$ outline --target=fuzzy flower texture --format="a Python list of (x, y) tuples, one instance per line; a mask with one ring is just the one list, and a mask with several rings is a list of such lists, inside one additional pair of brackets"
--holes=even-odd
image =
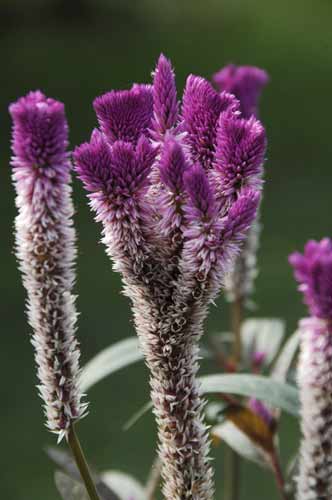
[(112, 90), (93, 101), (100, 128), (93, 131), (90, 141), (79, 146), (74, 153), (76, 170), (89, 194), (90, 204), (103, 226), (103, 241), (117, 271), (121, 272), (126, 293), (132, 301), (136, 328), (151, 375), (151, 392), (159, 435), (159, 451), (163, 467), (163, 491), (166, 498), (174, 500), (207, 500), (213, 497), (213, 482), (209, 459), (209, 440), (203, 420), (203, 404), (196, 376), (198, 368), (198, 343), (209, 303), (215, 298), (255, 216), (260, 197), (262, 168), (266, 145), (265, 130), (255, 117), (241, 117), (238, 100), (231, 93), (215, 91), (209, 82), (198, 76), (190, 75), (187, 80), (182, 101), (178, 102), (174, 73), (170, 61), (161, 55), (154, 73), (152, 85), (134, 84), (130, 90)]
[(296, 253), (292, 254), (289, 259), (294, 269), (296, 279), (299, 283), (299, 289), (303, 294), (311, 316), (300, 321), (301, 339), (301, 351), (298, 369), (298, 382), (300, 389), (303, 440), (301, 445), (300, 468), (298, 480), (298, 500), (325, 499), (332, 499), (332, 455), (331, 451), (332, 435), (332, 378), (331, 374), (332, 358), (332, 239), (324, 238), (320, 242), (310, 241), (305, 246), (304, 254)]
[[(220, 91), (226, 91), (234, 94), (239, 101), (242, 115), (247, 118), (254, 116), (258, 116), (260, 94), (269, 81), (268, 75), (263, 69), (252, 66), (237, 66), (230, 64), (213, 75), (213, 81)], [(249, 308), (252, 304), (252, 297), (254, 290), (254, 283), (258, 273), (257, 268), (257, 252), (259, 245), (260, 228), (259, 212), (249, 231), (241, 252), (237, 258), (231, 272), (226, 279), (225, 286), (226, 298), (231, 302), (237, 302)]]
[(16, 251), (28, 296), (27, 310), (30, 324), (33, 330), (32, 342), (35, 349), (40, 384), (39, 391), (44, 403), (48, 429), (59, 435), (59, 440), (68, 435), (68, 430), (73, 422), (83, 417), (87, 405), (82, 403), (78, 384), (79, 366), (79, 349), (75, 334), (76, 313), (72, 291), (74, 280), (73, 261), (75, 257), (75, 234), (72, 225), (72, 208), (70, 181), (70, 164), (66, 153), (68, 133), (63, 104), (52, 99), (46, 98), (40, 91), (30, 93), (9, 107), (13, 122), (13, 138), (12, 147), (14, 155), (12, 159), (13, 179), (17, 195), (16, 202), (19, 211), (16, 221)]

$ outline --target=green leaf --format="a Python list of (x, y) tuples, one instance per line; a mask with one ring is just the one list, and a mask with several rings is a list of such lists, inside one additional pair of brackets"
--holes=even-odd
[(272, 378), (257, 375), (237, 374), (217, 374), (204, 376), (200, 378), (203, 393), (207, 394), (212, 393), (220, 393), (233, 394), (256, 398), (262, 400), (295, 416), (299, 416), (299, 406), (298, 391), (294, 386), (271, 379)]
[(118, 342), (108, 347), (99, 353), (86, 364), (82, 371), (80, 379), (80, 384), (82, 391), (86, 391), (99, 381), (111, 374), (144, 358), (139, 349), (138, 339), (135, 337), (131, 337)]
[(275, 444), (275, 433), (273, 428), (259, 415), (254, 412), (249, 408), (240, 404), (231, 404), (224, 412), (224, 421), (211, 429), (211, 434), (213, 439), (213, 443), (217, 444), (221, 441), (225, 442), (239, 454), (248, 460), (252, 461), (264, 467), (271, 467), (276, 451)]
[[(73, 459), (70, 453), (55, 447), (49, 447), (45, 450), (47, 454), (52, 461), (66, 473), (61, 476), (57, 475), (58, 479), (63, 487), (63, 493), (67, 490), (70, 491), (70, 483), (75, 493), (77, 484), (82, 484), (81, 476), (76, 464)], [(120, 500), (118, 496), (103, 482), (99, 475), (97, 475), (90, 467), (100, 499), (101, 500)], [(78, 491), (82, 491), (79, 488)]]
[(60, 471), (56, 471), (54, 477), (56, 486), (63, 500), (89, 500), (89, 497), (84, 486), (79, 482), (74, 480), (66, 474)]
[[(241, 374), (216, 374), (204, 376), (199, 378), (201, 385), (202, 392), (206, 394), (217, 394), (224, 393), (257, 398), (270, 404), (271, 406), (279, 408), (292, 415), (298, 417), (299, 415), (299, 401), (297, 388), (289, 384), (281, 382), (265, 376)], [(124, 427), (127, 430), (152, 408), (152, 402), (147, 402), (128, 420)]]
[(131, 476), (120, 471), (110, 470), (102, 473), (101, 477), (104, 483), (115, 492), (119, 499), (120, 500), (146, 500), (146, 497), (144, 488), (136, 479)]
[(264, 353), (265, 357), (264, 356), (263, 366), (268, 366), (274, 359), (280, 347), (283, 338), (285, 334), (285, 324), (283, 320), (276, 318), (251, 318), (244, 321), (241, 328), (241, 334), (244, 358), (250, 367), (252, 363), (252, 357), (255, 352)]
[(301, 331), (297, 330), (290, 336), (285, 344), (278, 357), (275, 363), (271, 374), (272, 378), (276, 380), (285, 381), (287, 377), (288, 373), (298, 349), (300, 340), (300, 332)]
[(231, 421), (226, 421), (211, 428), (211, 432), (214, 443), (220, 440), (228, 444), (234, 451), (247, 460), (251, 461), (265, 468), (269, 466), (265, 455), (262, 449), (254, 444), (250, 438), (244, 433)]
[(136, 424), (138, 420), (147, 413), (149, 412), (152, 407), (152, 403), (149, 400), (146, 404), (141, 407), (133, 414), (131, 416), (125, 423), (122, 427), (124, 431), (127, 431)]

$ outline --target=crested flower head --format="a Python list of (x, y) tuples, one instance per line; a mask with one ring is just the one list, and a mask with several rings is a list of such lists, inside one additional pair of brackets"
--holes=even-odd
[[(209, 500), (214, 496), (208, 456), (208, 436), (203, 424), (201, 403), (195, 375), (198, 368), (198, 342), (203, 330), (203, 321), (207, 314), (209, 304), (220, 290), (229, 264), (237, 253), (256, 212), (260, 197), (260, 177), (265, 145), (265, 136), (259, 122), (240, 118), (238, 99), (226, 92), (218, 93), (202, 77), (188, 76), (179, 119), (174, 72), (170, 61), (160, 56), (154, 76), (152, 91), (135, 85), (130, 91), (112, 91), (94, 101), (101, 132), (95, 132), (91, 141), (74, 150), (76, 169), (86, 188), (97, 220), (103, 223), (103, 240), (116, 270), (122, 273), (126, 293), (132, 300), (136, 328), (151, 372), (152, 398), (159, 429), (160, 455), (162, 459), (165, 497), (174, 500), (189, 498)], [(153, 97), (153, 110), (145, 94), (150, 92)], [(220, 119), (224, 115), (237, 123)], [(237, 181), (232, 178), (234, 168)]]
[(100, 191), (108, 195), (117, 196), (121, 195), (130, 196), (146, 184), (151, 167), (155, 157), (156, 151), (143, 135), (139, 138), (136, 147), (132, 143), (119, 140), (110, 145), (104, 135), (95, 130), (89, 143), (85, 143), (75, 149), (74, 156), (77, 173), (88, 191)]
[(214, 215), (216, 210), (216, 205), (214, 195), (206, 173), (202, 167), (198, 164), (196, 164), (186, 171), (184, 179), (186, 190), (189, 195), (191, 205), (200, 216), (206, 217), (210, 217)]
[(72, 290), (75, 279), (73, 264), (76, 253), (75, 246), (75, 234), (72, 225), (73, 209), (70, 194), (70, 167), (66, 151), (68, 130), (63, 103), (45, 97), (40, 91), (30, 93), (9, 107), (13, 122), (13, 138), (12, 147), (14, 155), (12, 160), (14, 185), (17, 193), (16, 203), (18, 208), (18, 215), (16, 219), (16, 251), (19, 261), (28, 298), (27, 312), (30, 325), (33, 331), (32, 342), (34, 346), (40, 384), (39, 389), (44, 405), (48, 428), (59, 436), (59, 440), (66, 436), (72, 423), (84, 416), (86, 405), (82, 404), (78, 381), (80, 352), (75, 335), (76, 312)]
[(215, 165), (219, 180), (222, 194), (227, 197), (235, 194), (244, 186), (248, 185), (253, 186), (258, 189), (261, 185), (262, 167), (266, 150), (266, 137), (264, 128), (260, 122), (253, 117), (247, 119), (241, 118), (231, 113), (227, 112), (221, 114), (218, 121), (216, 153), (216, 158)]
[(258, 103), (260, 95), (263, 89), (267, 84), (269, 80), (268, 74), (262, 69), (252, 66), (237, 66), (230, 64), (213, 75), (213, 80), (220, 91), (226, 91), (235, 95), (240, 102), (241, 111), (243, 116), (247, 118), (252, 115), (257, 116), (258, 114)]
[(183, 127), (187, 134), (187, 141), (189, 145), (193, 162), (199, 162), (205, 168), (210, 168), (214, 157), (217, 125), (218, 119), (221, 113), (227, 110), (236, 114), (239, 106), (238, 101), (230, 94), (226, 93), (218, 94), (207, 80), (198, 76), (190, 75), (187, 80), (183, 98), (182, 112), (183, 120)]
[(92, 135), (89, 143), (85, 143), (75, 149), (73, 157), (76, 163), (76, 169), (79, 176), (88, 191), (108, 191), (112, 184), (113, 178), (111, 171), (111, 147), (106, 141), (103, 135), (97, 130), (95, 130)]
[(294, 270), (295, 277), (299, 284), (299, 290), (303, 293), (305, 302), (309, 309), (311, 315), (323, 319), (332, 320), (332, 239), (325, 238), (320, 241), (310, 240), (305, 246), (303, 255), (297, 252), (290, 255), (289, 261)]
[(166, 141), (159, 164), (160, 176), (161, 181), (168, 187), (168, 189), (175, 193), (183, 192), (184, 188), (184, 174), (188, 167), (187, 161), (186, 161), (183, 149), (180, 144), (174, 139), (170, 138)]
[(26, 97), (21, 97), (18, 101), (10, 105), (9, 110), (13, 120), (14, 125), (13, 132), (13, 148), (17, 161), (23, 166), (40, 167), (53, 165), (64, 160), (68, 137), (67, 123), (65, 117), (64, 106), (61, 102), (46, 97), (41, 91), (29, 92)]
[(102, 131), (112, 143), (118, 140), (135, 143), (137, 142), (141, 134), (147, 132), (151, 124), (153, 113), (153, 95), (152, 86), (135, 84), (130, 90), (113, 90), (95, 99), (94, 104), (94, 108)]
[(178, 120), (178, 109), (177, 94), (175, 80), (175, 75), (170, 61), (161, 53), (153, 77), (153, 110), (154, 114), (152, 130), (157, 137), (162, 136), (169, 130), (174, 129)]

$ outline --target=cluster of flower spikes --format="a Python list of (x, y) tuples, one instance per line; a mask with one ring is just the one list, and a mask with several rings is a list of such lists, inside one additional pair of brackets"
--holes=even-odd
[(16, 200), (18, 215), (16, 219), (16, 251), (28, 297), (27, 313), (33, 332), (32, 340), (35, 350), (40, 383), (39, 391), (44, 403), (47, 425), (50, 430), (58, 435), (59, 440), (67, 436), (71, 424), (84, 416), (87, 404), (81, 402), (81, 396), (78, 383), (79, 373), (79, 349), (75, 334), (76, 312), (72, 290), (75, 279), (73, 265), (76, 254), (74, 229), (72, 225), (73, 208), (71, 198), (70, 175), (71, 167), (66, 150), (68, 143), (68, 130), (63, 104), (55, 100), (45, 97), (40, 91), (30, 93), (11, 105), (9, 109), (13, 122), (13, 135), (12, 148), (14, 155), (11, 162), (13, 169), (13, 180), (17, 195)]
[(306, 244), (303, 255), (297, 252), (292, 254), (289, 259), (294, 271), (295, 277), (299, 284), (299, 289), (303, 294), (311, 316), (300, 321), (301, 343), (300, 356), (298, 368), (298, 384), (300, 389), (301, 411), (301, 424), (303, 437), (301, 445), (298, 482), (298, 500), (309, 500), (317, 498), (326, 500), (332, 498), (332, 455), (331, 451), (332, 435), (332, 287), (332, 240), (327, 237), (318, 242), (311, 240)]
[(125, 290), (132, 302), (136, 328), (151, 375), (151, 394), (159, 433), (159, 451), (163, 466), (163, 491), (166, 498), (176, 500), (187, 498), (207, 500), (213, 497), (212, 473), (209, 463), (209, 441), (203, 419), (203, 404), (196, 376), (199, 356), (198, 345), (208, 304), (215, 298), (223, 282), (223, 278), (255, 216), (260, 197), (262, 164), (264, 159), (266, 144), (264, 128), (255, 118), (245, 119), (240, 116), (238, 100), (227, 92), (218, 93), (204, 78), (189, 75), (181, 106), (177, 99), (174, 73), (170, 62), (161, 54), (153, 78), (153, 85), (135, 85), (129, 90), (109, 92), (93, 101), (100, 129), (93, 132), (90, 142), (81, 145), (74, 152), (75, 168), (89, 194), (90, 203), (103, 227), (103, 240), (116, 270), (122, 274)]
[[(269, 81), (268, 75), (263, 69), (252, 66), (237, 66), (230, 64), (213, 75), (213, 81), (220, 91), (226, 91), (234, 94), (239, 101), (242, 116), (249, 118), (252, 116), (258, 116), (260, 94)], [(261, 228), (258, 213), (256, 218), (251, 227), (243, 244), (241, 252), (236, 259), (232, 270), (225, 280), (225, 291), (226, 297), (231, 303), (236, 302), (247, 307), (252, 307), (253, 303), (252, 297), (254, 290), (254, 283), (258, 273), (257, 266), (257, 253), (259, 245), (259, 239)]]

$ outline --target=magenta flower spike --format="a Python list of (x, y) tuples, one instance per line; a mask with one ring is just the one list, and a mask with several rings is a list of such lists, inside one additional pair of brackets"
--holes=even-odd
[(221, 113), (227, 110), (236, 114), (239, 106), (238, 102), (233, 95), (226, 93), (218, 94), (207, 80), (198, 76), (190, 75), (187, 80), (183, 98), (182, 111), (183, 123), (183, 127), (187, 134), (186, 141), (190, 148), (192, 160), (200, 163), (204, 168), (209, 169), (214, 158), (217, 126), (218, 119)]
[(178, 105), (175, 78), (175, 74), (170, 61), (161, 53), (153, 77), (153, 113), (154, 117), (152, 123), (152, 134), (156, 141), (163, 139), (167, 132), (172, 133), (174, 136), (176, 133), (176, 128), (178, 124)]
[(235, 97), (240, 101), (240, 107), (243, 117), (248, 118), (253, 115), (258, 117), (258, 103), (262, 91), (269, 81), (268, 74), (263, 70), (253, 66), (237, 66), (230, 64), (213, 75), (213, 81), (216, 85), (219, 91), (225, 91), (235, 95)]
[(136, 143), (141, 134), (146, 132), (150, 127), (153, 114), (153, 95), (152, 86), (135, 84), (130, 90), (116, 91), (109, 92), (95, 99), (94, 103), (94, 107), (101, 130), (108, 138), (112, 143), (119, 140)]
[[(254, 144), (256, 127), (240, 120), (237, 100), (228, 93), (218, 94), (205, 79), (192, 76), (188, 78), (179, 120), (174, 73), (171, 63), (164, 56), (160, 56), (154, 76), (153, 89), (153, 115), (149, 124), (138, 117), (151, 117), (150, 100), (146, 104), (146, 113), (141, 99), (132, 114), (132, 98), (122, 91), (112, 91), (94, 102), (101, 130), (94, 132), (90, 141), (75, 150), (74, 157), (78, 174), (88, 192), (91, 206), (103, 227), (103, 241), (117, 271), (121, 272), (126, 294), (131, 298), (136, 329), (150, 372), (151, 396), (158, 428), (160, 458), (162, 463), (163, 493), (168, 500), (211, 500), (213, 496), (213, 481), (209, 455), (209, 437), (203, 418), (203, 402), (196, 376), (199, 356), (198, 345), (209, 304), (217, 295), (255, 215), (260, 197), (260, 184), (246, 179), (239, 185), (235, 196), (229, 196), (224, 204), (217, 196), (215, 179), (221, 176), (216, 153), (221, 113), (232, 113), (247, 134), (245, 144)], [(236, 163), (231, 153), (238, 154), (238, 149), (229, 147), (229, 162)], [(234, 142), (230, 132), (227, 139)], [(126, 122), (131, 113), (134, 119)]]
[(305, 245), (304, 254), (294, 253), (288, 258), (294, 270), (295, 277), (299, 284), (299, 290), (303, 293), (305, 302), (309, 308), (310, 317), (302, 320), (300, 324), (301, 338), (298, 371), (298, 384), (300, 389), (302, 441), (300, 452), (300, 461), (298, 481), (298, 498), (305, 500), (313, 498), (332, 498), (332, 467), (331, 456), (332, 422), (330, 416), (332, 412), (331, 394), (332, 390), (331, 365), (332, 357), (332, 239), (326, 238), (318, 242), (311, 240)]
[[(266, 149), (266, 141), (264, 128), (257, 120), (259, 99), (261, 92), (269, 80), (267, 73), (262, 69), (250, 66), (239, 66), (229, 65), (224, 68), (214, 75), (213, 79), (220, 91), (233, 93), (239, 101), (241, 113), (244, 118), (240, 120), (230, 113), (224, 113), (220, 118), (217, 143), (216, 162), (221, 175), (219, 179), (220, 196), (234, 196), (238, 187), (244, 184), (260, 187), (262, 183), (262, 166)], [(242, 250), (236, 260), (233, 268), (226, 280), (226, 297), (231, 302), (235, 302), (250, 307), (252, 303), (252, 296), (254, 289), (254, 282), (257, 275), (257, 252), (259, 244), (260, 227), (258, 215), (252, 225), (243, 244)], [(230, 158), (237, 159), (233, 164)]]
[(221, 113), (218, 124), (215, 167), (218, 174), (217, 178), (219, 185), (220, 195), (224, 198), (237, 196), (237, 193), (245, 186), (250, 186), (256, 189), (261, 189), (262, 183), (262, 167), (266, 150), (266, 138), (264, 128), (259, 121), (252, 117), (247, 120), (230, 113)]
[(76, 278), (73, 267), (76, 254), (75, 243), (75, 235), (72, 222), (73, 208), (71, 199), (70, 172), (71, 167), (66, 150), (68, 143), (68, 130), (63, 104), (55, 100), (45, 97), (40, 91), (30, 93), (11, 105), (9, 109), (13, 122), (12, 158), (13, 180), (17, 196), (16, 201), (18, 212), (16, 219), (16, 251), (28, 297), (27, 308), (29, 323), (33, 331), (32, 339), (38, 368), (39, 388), (40, 395), (43, 399), (48, 429), (58, 435), (59, 441), (68, 434), (71, 424), (84, 416), (87, 404), (81, 402), (81, 395), (78, 382), (80, 350), (75, 336), (76, 322), (75, 296), (71, 293)]

